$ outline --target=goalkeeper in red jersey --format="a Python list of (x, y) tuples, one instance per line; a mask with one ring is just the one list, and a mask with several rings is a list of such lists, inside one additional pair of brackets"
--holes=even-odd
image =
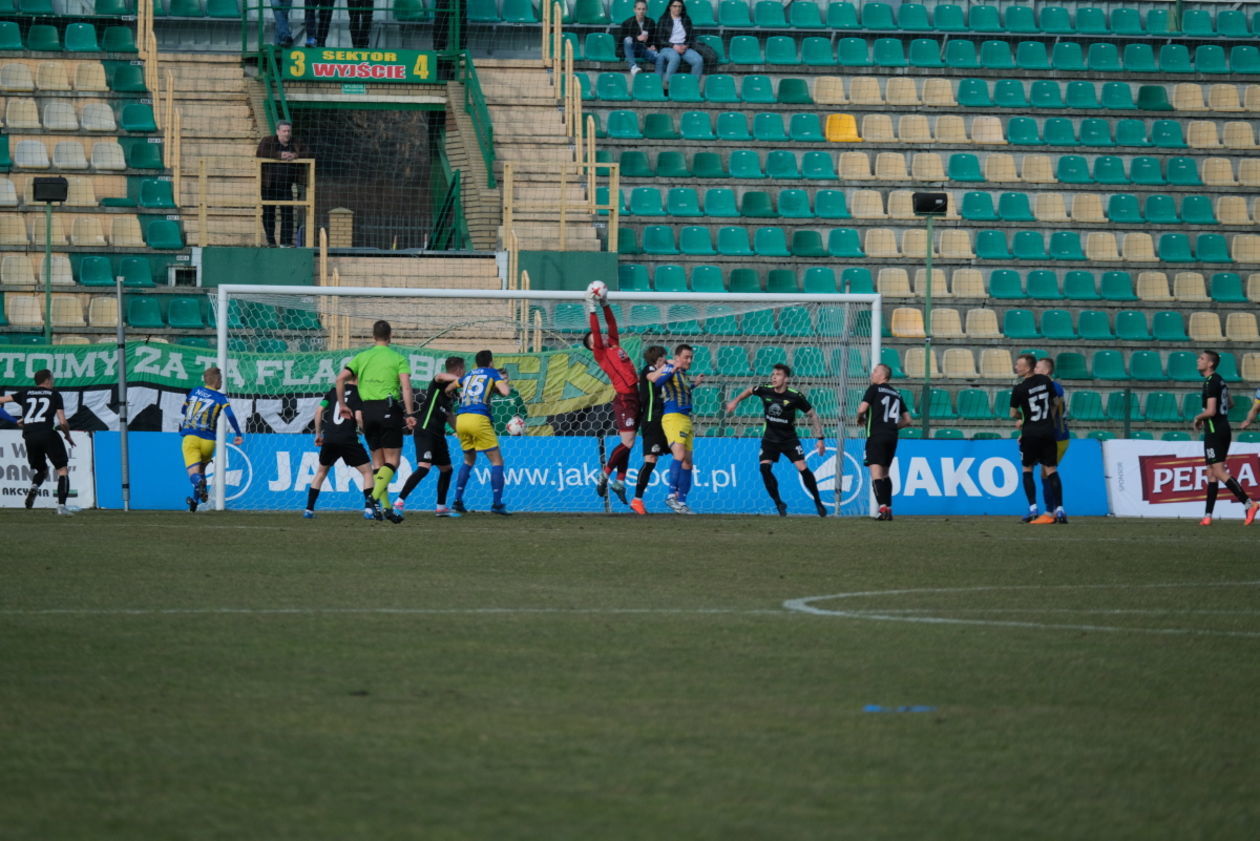
[[(585, 298), (591, 329), (584, 337), (583, 343), (593, 354), (601, 369), (607, 374), (615, 392), (612, 404), (616, 427), (621, 440), (609, 456), (597, 481), (596, 492), (601, 497), (606, 496), (609, 485), (623, 504), (629, 504), (624, 491), (629, 456), (633, 450), (639, 424), (640, 404), (638, 388), (639, 376), (634, 362), (620, 345), (615, 314), (607, 304), (606, 295), (598, 297), (589, 291)], [(602, 308), (607, 326), (607, 340), (602, 336), (597, 313)], [(610, 478), (614, 470), (618, 473), (616, 479), (610, 483)]]

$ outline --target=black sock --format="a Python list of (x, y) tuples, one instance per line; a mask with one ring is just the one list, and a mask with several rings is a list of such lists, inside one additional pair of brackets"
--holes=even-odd
[(44, 483), (47, 478), (48, 474), (46, 469), (42, 469), (35, 472), (32, 476), (32, 484), (34, 488), (38, 488)]
[(644, 462), (639, 471), (636, 486), (635, 498), (642, 498), (651, 476), (656, 466), (656, 462)]
[(1205, 516), (1212, 516), (1217, 499), (1219, 487), (1216, 481), (1208, 481), (1207, 490), (1205, 512)]
[(818, 505), (822, 503), (819, 490), (817, 484), (816, 478), (811, 469), (807, 468), (800, 473), (807, 489), (810, 493)]
[(1023, 486), (1029, 506), (1035, 509), (1036, 503), (1036, 489), (1034, 476), (1032, 471), (1023, 471)]
[(68, 475), (58, 476), (57, 493), (58, 505), (65, 505), (68, 496), (70, 487)]
[(1046, 504), (1047, 512), (1052, 512), (1062, 505), (1062, 492), (1061, 477), (1057, 471), (1047, 476), (1043, 477), (1043, 492), (1046, 497)]
[(872, 480), (877, 502), (880, 505), (891, 506), (892, 483), (890, 478), (884, 478)]
[(453, 470), (448, 469), (439, 472), (436, 491), (437, 497), (436, 501), (438, 506), (445, 506), (449, 488), (453, 474)]
[(1247, 495), (1238, 482), (1236, 478), (1232, 477), (1225, 482), (1226, 487), (1231, 491), (1239, 502), (1246, 504), (1250, 501)]
[(371, 507), (374, 501), (373, 493), (374, 491), (373, 485), (369, 483), (367, 487), (363, 491), (366, 506)]
[(430, 468), (420, 465), (411, 473), (398, 496), (399, 499), (406, 500), (408, 496), (423, 479), (428, 473)]
[(308, 489), (306, 509), (312, 511), (315, 509), (317, 499), (320, 493), (320, 488), (312, 486)]
[(779, 490), (777, 480), (773, 473), (773, 464), (763, 463), (760, 466), (760, 471), (763, 483), (769, 495), (776, 505), (781, 505), (782, 501), (779, 495)]

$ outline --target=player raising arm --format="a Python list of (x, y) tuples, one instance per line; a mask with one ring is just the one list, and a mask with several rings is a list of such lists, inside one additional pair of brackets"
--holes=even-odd
[(1203, 432), (1204, 455), (1207, 468), (1207, 481), (1205, 515), (1200, 524), (1210, 526), (1218, 491), (1218, 482), (1222, 482), (1246, 508), (1244, 524), (1251, 525), (1260, 509), (1260, 503), (1252, 502), (1236, 479), (1231, 476), (1227, 463), (1228, 451), (1233, 438), (1228, 416), (1231, 406), (1229, 388), (1217, 371), (1220, 357), (1216, 351), (1202, 350), (1197, 359), (1198, 372), (1205, 377), (1201, 392), (1202, 411), (1193, 418), (1193, 430)]
[(451, 394), (458, 389), (458, 382), (465, 372), (465, 362), (462, 357), (452, 356), (445, 360), (443, 372), (437, 373), (426, 388), (419, 403), (419, 416), (414, 432), (414, 440), (417, 467), (408, 478), (394, 505), (396, 512), (401, 513), (408, 497), (425, 477), (431, 468), (436, 465), (439, 471), (436, 490), (436, 515), (440, 517), (459, 516), (447, 507), (446, 501), (452, 474), (452, 464), (446, 437), (446, 425), (454, 420)]
[(1260, 388), (1257, 388), (1253, 395), (1251, 405), (1245, 419), (1240, 425), (1240, 429), (1247, 429), (1255, 420), (1257, 414), (1260, 414)]
[[(1057, 395), (1052, 380), (1047, 376), (1036, 371), (1037, 358), (1031, 354), (1021, 354), (1014, 362), (1014, 373), (1022, 379), (1012, 390), (1010, 401), (1010, 416), (1016, 419), (1016, 428), (1020, 433), (1019, 443), (1023, 475), (1023, 485), (1029, 505), (1029, 513), (1022, 518), (1022, 522), (1032, 524), (1066, 524), (1067, 520), (1062, 507), (1062, 488), (1058, 468), (1059, 450), (1055, 432), (1054, 401)], [(1038, 463), (1041, 467), (1042, 490), (1047, 512), (1038, 516), (1036, 502), (1036, 490), (1033, 470)]]
[(239, 447), (243, 441), (242, 432), (226, 396), (222, 392), (222, 374), (218, 367), (210, 367), (203, 374), (204, 385), (191, 390), (185, 398), (179, 431), (182, 438), (182, 451), (189, 480), (193, 486), (193, 493), (185, 501), (190, 512), (195, 512), (199, 503), (209, 501), (205, 472), (215, 453), (217, 430), (221, 415), (225, 414), (235, 434), (234, 444)]
[(10, 395), (0, 396), (0, 404), (16, 401), (22, 408), (22, 432), (29, 466), (32, 473), (32, 485), (25, 498), (25, 508), (32, 509), (40, 487), (48, 476), (47, 463), (51, 462), (57, 476), (57, 514), (63, 516), (76, 514), (79, 509), (66, 503), (70, 490), (67, 450), (53, 427), (60, 429), (66, 443), (74, 446), (60, 393), (55, 390), (53, 373), (46, 368), (35, 372), (34, 387), (20, 390)]
[(357, 384), (354, 377), (349, 377), (344, 386), (344, 400), (355, 416), (353, 421), (345, 420), (338, 410), (336, 389), (331, 387), (315, 410), (314, 421), (315, 444), (320, 447), (319, 466), (310, 484), (304, 518), (313, 518), (317, 499), (329, 470), (339, 460), (359, 471), (363, 479), (364, 519), (375, 519), (377, 506), (374, 497), (374, 480), (369, 464), (371, 459), (360, 442), (357, 429), (362, 423), (361, 403), (358, 395)]
[[(611, 472), (617, 470), (617, 477), (611, 488), (623, 504), (627, 503), (625, 495), (625, 483), (629, 457), (632, 451), (640, 421), (640, 409), (639, 378), (633, 361), (620, 345), (618, 329), (614, 312), (607, 304), (606, 287), (601, 281), (592, 284), (586, 295), (586, 303), (591, 329), (583, 338), (584, 345), (591, 350), (598, 365), (607, 374), (615, 392), (612, 404), (616, 428), (621, 440), (609, 456), (597, 481), (596, 492), (601, 497), (606, 496)], [(608, 336), (606, 341), (602, 338), (597, 312), (601, 307), (607, 324)], [(600, 296), (597, 290), (603, 290), (605, 294)]]
[(464, 458), (457, 480), (455, 500), (452, 507), (456, 513), (468, 513), (462, 498), (478, 452), (483, 452), (491, 465), (491, 482), (493, 497), (492, 514), (509, 515), (502, 499), (505, 481), (503, 459), (491, 418), (490, 398), (492, 389), (505, 397), (511, 393), (505, 373), (495, 369), (492, 350), (481, 350), (475, 356), (476, 368), (459, 379), (460, 394), (456, 412), (456, 430)]
[(694, 357), (694, 350), (689, 344), (679, 344), (675, 349), (673, 359), (647, 375), (649, 381), (661, 387), (664, 395), (662, 427), (673, 458), (669, 474), (669, 493), (665, 502), (675, 513), (688, 514), (695, 513), (687, 506), (686, 499), (692, 484), (693, 454), (692, 387), (701, 383), (704, 375), (697, 375), (693, 381), (688, 378), (688, 371)]
[(788, 510), (779, 493), (778, 483), (773, 473), (773, 467), (781, 455), (786, 456), (800, 473), (802, 480), (813, 498), (819, 516), (827, 516), (827, 511), (822, 502), (815, 477), (805, 462), (805, 451), (796, 431), (796, 413), (803, 412), (809, 421), (815, 436), (817, 453), (821, 456), (825, 453), (825, 441), (820, 418), (804, 395), (787, 385), (792, 371), (787, 364), (774, 364), (769, 383), (747, 388), (725, 405), (727, 414), (733, 413), (740, 402), (751, 396), (757, 396), (763, 403), (764, 427), (759, 456), (760, 470), (763, 482), (780, 516), (786, 516)]
[(640, 425), (643, 456), (643, 462), (639, 469), (634, 497), (630, 503), (632, 511), (642, 516), (647, 513), (643, 497), (659, 457), (668, 447), (661, 421), (664, 400), (662, 388), (648, 378), (662, 364), (667, 351), (665, 347), (651, 344), (644, 352), (644, 366), (640, 372), (639, 381)]
[(898, 445), (900, 429), (910, 425), (911, 420), (899, 391), (890, 385), (892, 372), (889, 366), (879, 362), (872, 370), (869, 386), (857, 408), (857, 423), (865, 426), (867, 437), (864, 461), (869, 470), (878, 509), (877, 520), (892, 521), (892, 482), (888, 475)]

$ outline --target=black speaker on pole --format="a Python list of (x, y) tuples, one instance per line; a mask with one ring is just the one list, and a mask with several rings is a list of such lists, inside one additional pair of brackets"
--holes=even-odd
[(56, 203), (64, 203), (68, 195), (68, 180), (63, 177), (35, 177), (33, 181), (33, 197), (35, 202)]
[(917, 215), (944, 215), (948, 209), (948, 193), (935, 193), (915, 192), (912, 196), (912, 202), (913, 212)]

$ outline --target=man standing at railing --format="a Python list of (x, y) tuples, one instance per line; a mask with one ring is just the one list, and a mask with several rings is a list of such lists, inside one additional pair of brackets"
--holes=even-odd
[[(303, 169), (302, 165), (262, 163), (261, 184), (261, 198), (265, 201), (293, 201), (293, 185), (303, 183)], [(265, 138), (260, 142), (256, 154), (257, 158), (289, 162), (307, 156), (304, 149), (293, 137), (292, 123), (282, 120), (277, 123), (276, 134)], [(262, 223), (268, 246), (292, 247), (293, 243), (294, 225), (294, 207), (290, 205), (279, 205), (281, 218), (279, 244), (275, 235), (275, 213), (277, 205), (264, 204), (262, 208)]]
[(370, 43), (374, 4), (374, 0), (348, 0), (348, 6), (349, 26), (352, 44), (355, 49), (365, 49), (369, 47)]

